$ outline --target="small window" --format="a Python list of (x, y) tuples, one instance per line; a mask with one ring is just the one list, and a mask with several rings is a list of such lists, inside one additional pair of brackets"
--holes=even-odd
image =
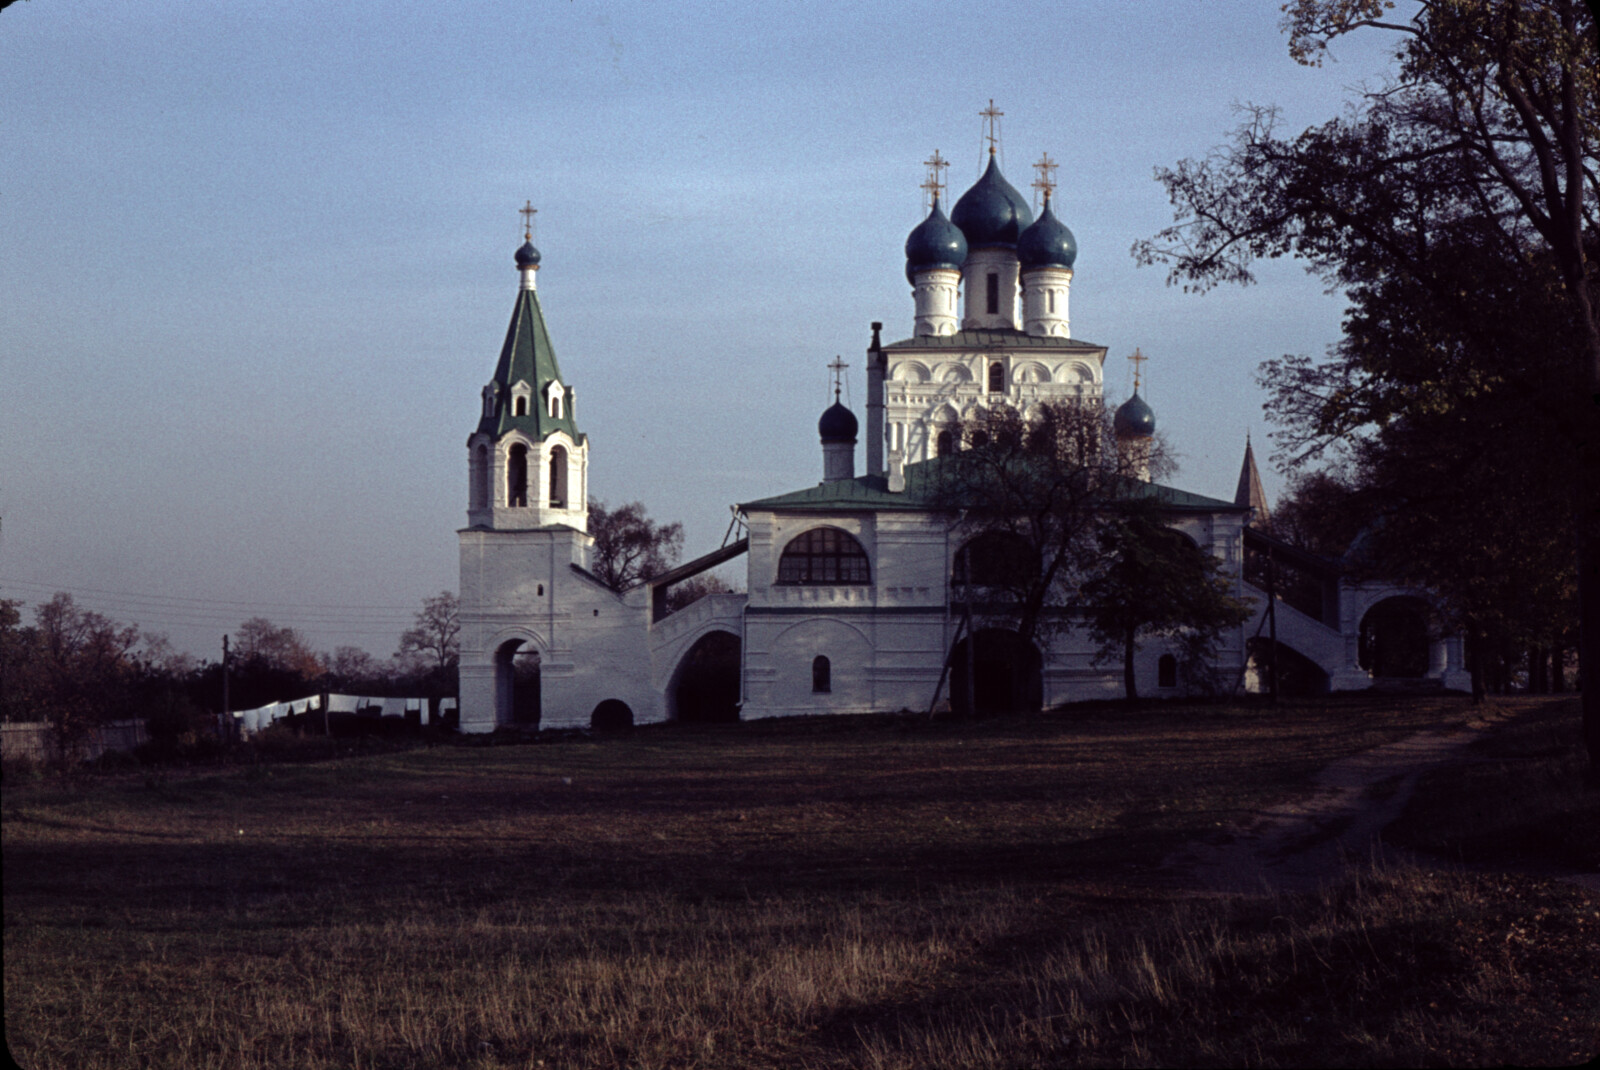
[(936, 440), (936, 456), (948, 456), (954, 452), (954, 437), (952, 432), (948, 430), (940, 431)]
[(1047, 291), (1048, 310), (1050, 314), (1055, 314), (1056, 310), (1056, 291), (1052, 289)]
[(1177, 684), (1177, 663), (1173, 654), (1163, 654), (1158, 661), (1158, 687), (1165, 688), (1175, 688)]
[(836, 528), (824, 527), (805, 532), (786, 545), (780, 559), (777, 583), (787, 585), (870, 584), (870, 570), (867, 555), (857, 540), (847, 532)]
[(558, 380), (554, 380), (547, 386), (548, 416), (553, 419), (563, 419), (563, 411), (564, 389)]
[(518, 416), (527, 416), (527, 397), (519, 396), (515, 398), (513, 415)]
[(1003, 393), (1005, 389), (1005, 370), (1003, 364), (999, 362), (990, 364), (988, 379), (988, 392), (993, 393)]
[(972, 433), (971, 438), (971, 443), (974, 448), (980, 448), (987, 445), (989, 441), (989, 437), (986, 431), (979, 430)]
[(997, 273), (988, 273), (986, 280), (987, 291), (986, 295), (987, 313), (991, 315), (999, 314), (999, 277)]
[(812, 688), (814, 693), (831, 693), (831, 665), (828, 657), (819, 655), (812, 662)]

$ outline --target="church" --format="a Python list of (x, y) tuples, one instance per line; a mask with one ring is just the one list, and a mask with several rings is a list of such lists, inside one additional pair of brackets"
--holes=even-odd
[[(579, 428), (575, 385), (563, 376), (536, 292), (541, 256), (527, 231), (514, 259), (520, 280), (510, 325), (468, 446), (468, 525), (460, 531), (460, 729), (479, 733), (505, 726), (602, 729), (668, 721), (719, 721), (834, 713), (925, 711), (967, 694), (981, 707), (1029, 708), (1122, 695), (1122, 665), (1096, 661), (1097, 646), (1075, 628), (1037, 646), (996, 628), (965, 635), (959, 605), (961, 551), (976, 535), (929, 502), (930, 471), (962, 443), (952, 429), (1001, 404), (1024, 416), (1046, 402), (1103, 405), (1107, 347), (1072, 338), (1068, 308), (1077, 240), (1052, 210), (1049, 156), (1039, 163), (1039, 214), (1002, 174), (991, 137), (987, 169), (946, 215), (940, 202), (942, 158), (930, 159), (929, 212), (904, 243), (912, 306), (910, 336), (886, 343), (876, 322), (867, 349), (865, 425), (836, 399), (818, 423), (822, 482), (738, 505), (743, 537), (629, 590), (615, 592), (589, 570), (593, 540), (588, 531), (589, 439)], [(1306, 663), (1324, 689), (1359, 689), (1373, 684), (1372, 620), (1404, 620), (1411, 646), (1422, 644), (1422, 677), (1455, 688), (1463, 683), (1460, 640), (1416, 634), (1415, 594), (1348, 581), (1335, 562), (1312, 560), (1251, 527), (1266, 506), (1248, 446), (1238, 494), (1229, 502), (1150, 483), (1165, 523), (1216, 559), (1235, 595), (1257, 606), (1250, 620), (1221, 634), (1207, 675), (1233, 688), (1258, 686), (1250, 646), (1270, 623), (1275, 643)], [(1322, 600), (1295, 607), (1245, 581), (1246, 546), (1311, 575)], [(1141, 696), (1186, 694), (1176, 645), (1152, 638), (1136, 653), (1135, 674)], [(669, 614), (667, 594), (674, 585), (743, 557), (745, 591), (710, 595)], [(1137, 458), (1155, 432), (1155, 415), (1137, 389), (1114, 413), (1118, 448)], [(857, 442), (864, 437), (864, 471), (856, 472)]]

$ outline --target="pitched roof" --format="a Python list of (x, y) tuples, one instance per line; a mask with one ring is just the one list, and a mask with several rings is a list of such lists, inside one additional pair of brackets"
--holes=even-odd
[[(481, 417), (478, 432), (498, 437), (512, 430), (518, 430), (540, 442), (560, 429), (576, 440), (580, 438), (570, 397), (563, 397), (560, 417), (550, 416), (548, 399), (545, 392), (550, 383), (563, 380), (535, 290), (523, 289), (519, 293), (491, 386), (498, 386), (499, 398), (494, 414)], [(527, 414), (514, 416), (511, 388), (520, 381), (527, 382), (532, 391)]]
[[(740, 504), (740, 511), (762, 510), (780, 512), (897, 511), (926, 511), (934, 508), (937, 474), (942, 458), (933, 459), (905, 466), (905, 491), (891, 494), (884, 476), (869, 475), (823, 483), (796, 491)], [(1157, 500), (1163, 509), (1174, 512), (1241, 512), (1242, 508), (1231, 503), (1154, 483), (1130, 481), (1126, 490), (1127, 497)]]

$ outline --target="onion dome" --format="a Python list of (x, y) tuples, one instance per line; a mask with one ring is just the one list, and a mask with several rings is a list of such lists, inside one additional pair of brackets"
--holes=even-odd
[(1077, 254), (1076, 240), (1071, 231), (1053, 215), (1047, 196), (1039, 218), (1020, 235), (1017, 244), (1018, 257), (1022, 268), (1041, 267), (1072, 268)]
[(541, 259), (539, 251), (532, 245), (531, 241), (525, 241), (515, 254), (515, 260), (518, 268), (538, 267)]
[(913, 281), (914, 273), (939, 268), (960, 269), (967, 257), (968, 243), (962, 231), (945, 216), (935, 195), (930, 215), (910, 233), (905, 245), (907, 279)]
[(982, 177), (958, 201), (951, 214), (951, 221), (962, 230), (970, 247), (975, 248), (988, 245), (1015, 245), (1021, 233), (1033, 223), (1033, 217), (1027, 201), (1001, 174), (995, 157), (991, 154), (988, 166)]
[(818, 431), (822, 443), (855, 443), (857, 439), (858, 425), (857, 417), (846, 407), (837, 401), (824, 412), (818, 423)]
[(1113, 424), (1115, 434), (1119, 437), (1152, 437), (1155, 429), (1155, 416), (1153, 411), (1145, 401), (1136, 392), (1117, 409), (1114, 415)]

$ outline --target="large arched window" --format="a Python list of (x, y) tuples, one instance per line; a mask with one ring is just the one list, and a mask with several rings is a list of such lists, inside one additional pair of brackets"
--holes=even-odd
[(952, 584), (962, 586), (969, 582), (975, 586), (1011, 588), (1025, 587), (1039, 572), (1038, 554), (1021, 536), (1005, 531), (993, 531), (979, 534), (956, 552), (952, 573)]
[(507, 504), (511, 507), (526, 507), (528, 503), (528, 468), (527, 447), (520, 442), (511, 446), (508, 456), (507, 475)]
[(1003, 393), (1005, 389), (1005, 372), (1004, 365), (999, 362), (995, 362), (990, 365), (988, 373), (988, 393)]
[(549, 501), (552, 508), (565, 508), (567, 499), (568, 475), (568, 455), (564, 447), (556, 446), (551, 449), (549, 464)]
[(785, 548), (779, 562), (778, 583), (788, 585), (816, 585), (865, 584), (870, 582), (870, 569), (867, 555), (857, 540), (845, 531), (830, 526), (810, 530), (793, 539)]

